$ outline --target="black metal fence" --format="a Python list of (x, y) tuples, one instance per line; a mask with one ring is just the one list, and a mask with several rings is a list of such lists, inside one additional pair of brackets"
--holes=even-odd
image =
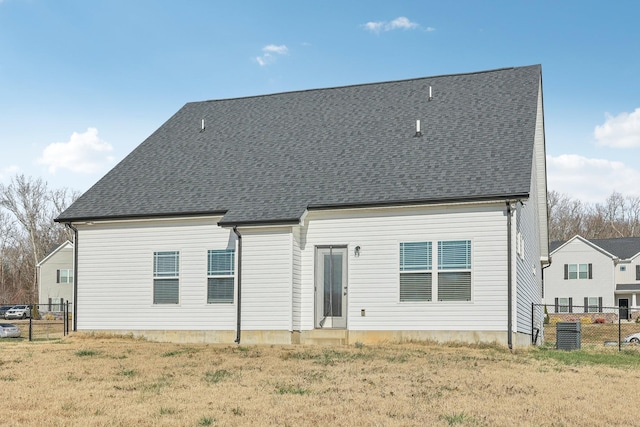
[(581, 348), (608, 347), (617, 347), (619, 351), (624, 347), (637, 345), (640, 350), (640, 310), (626, 307), (576, 306), (565, 306), (537, 304), (532, 304), (531, 315), (532, 321), (532, 343), (538, 345), (552, 345), (558, 348), (558, 322), (570, 322), (579, 323), (576, 328), (579, 332), (579, 341)]
[(72, 323), (72, 310), (71, 303), (67, 301), (61, 304), (15, 304), (12, 306), (21, 305), (25, 305), (30, 308), (24, 312), (24, 315), (18, 315), (14, 318), (4, 314), (4, 321), (14, 324), (20, 328), (22, 333), (22, 337), (27, 338), (31, 341), (36, 340), (45, 340), (58, 339), (69, 334)]

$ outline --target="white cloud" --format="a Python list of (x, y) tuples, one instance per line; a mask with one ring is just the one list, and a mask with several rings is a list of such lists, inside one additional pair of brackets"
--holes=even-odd
[(391, 21), (388, 26), (390, 30), (397, 29), (413, 29), (418, 27), (418, 24), (414, 22), (411, 22), (408, 18), (404, 17), (399, 17)]
[[(364, 24), (361, 26), (366, 30), (375, 33), (385, 32), (400, 29), (408, 30), (412, 29), (416, 29), (420, 28), (419, 24), (411, 21), (406, 17), (401, 16), (389, 22), (385, 21), (371, 21)], [(435, 28), (431, 27), (427, 27), (425, 31), (435, 31)]]
[(378, 33), (384, 29), (385, 27), (385, 23), (381, 21), (377, 22), (368, 22), (362, 26), (364, 27), (364, 28), (372, 32)]
[(630, 113), (624, 112), (614, 117), (607, 113), (605, 124), (596, 127), (594, 131), (594, 136), (600, 145), (618, 148), (640, 147), (640, 108), (636, 108), (634, 112)]
[(263, 54), (255, 58), (259, 65), (263, 66), (274, 63), (276, 60), (278, 55), (287, 55), (289, 51), (286, 45), (277, 45), (271, 44), (263, 47), (262, 50)]
[(78, 173), (94, 173), (100, 171), (108, 164), (113, 162), (114, 158), (108, 154), (114, 149), (109, 143), (100, 139), (96, 128), (88, 128), (86, 132), (82, 133), (73, 132), (68, 142), (58, 142), (50, 144), (44, 149), (42, 155), (37, 161), (40, 164), (46, 165), (51, 173), (55, 173), (59, 169), (66, 169)]
[(602, 203), (614, 190), (626, 196), (640, 196), (640, 190), (637, 184), (640, 180), (640, 170), (631, 167), (622, 162), (603, 159), (589, 158), (574, 154), (565, 154), (555, 157), (547, 154), (548, 189), (560, 192), (582, 201), (592, 203), (597, 202)]

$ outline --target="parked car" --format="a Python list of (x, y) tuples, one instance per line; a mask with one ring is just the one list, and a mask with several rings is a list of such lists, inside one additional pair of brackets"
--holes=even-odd
[(12, 307), (5, 313), (4, 318), (9, 319), (13, 318), (15, 319), (19, 318), (23, 319), (27, 318), (31, 316), (31, 311), (30, 306), (26, 305), (17, 305)]
[(635, 333), (628, 336), (624, 338), (623, 342), (630, 343), (640, 344), (640, 331), (639, 333)]
[(20, 337), (21, 334), (21, 330), (16, 326), (12, 324), (6, 323), (0, 323), (0, 338)]
[(0, 316), (4, 317), (4, 316), (6, 312), (7, 311), (13, 307), (14, 306), (8, 305), (6, 306), (0, 306)]

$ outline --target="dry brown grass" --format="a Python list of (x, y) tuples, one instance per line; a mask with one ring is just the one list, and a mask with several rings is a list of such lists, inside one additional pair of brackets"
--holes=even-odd
[(502, 426), (527, 425), (543, 426), (640, 425), (635, 415), (640, 372), (633, 366), (578, 365), (571, 366), (548, 359), (539, 360), (537, 351), (509, 352), (503, 348), (426, 344), (345, 347), (181, 345), (149, 342), (118, 337), (75, 334), (61, 341), (35, 342), (8, 340), (0, 341), (0, 386), (3, 410), (2, 422), (11, 421), (11, 425), (47, 426), (100, 426), (313, 425)]

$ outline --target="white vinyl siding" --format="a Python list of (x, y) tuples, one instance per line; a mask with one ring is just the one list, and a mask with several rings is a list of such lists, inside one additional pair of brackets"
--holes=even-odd
[(292, 326), (293, 330), (300, 330), (301, 328), (303, 312), (302, 311), (302, 306), (303, 296), (301, 290), (301, 277), (302, 273), (301, 258), (301, 227), (293, 227), (292, 232), (292, 305)]
[[(221, 217), (183, 219), (165, 219), (138, 221), (121, 221), (78, 226), (79, 234), (78, 242), (83, 249), (79, 251), (77, 321), (79, 330), (161, 330), (235, 331), (237, 318), (236, 304), (207, 304), (207, 251), (213, 248), (235, 248), (237, 240), (232, 230), (216, 226)], [(153, 304), (153, 253), (166, 251), (179, 251), (180, 258), (179, 275), (179, 304)], [(113, 266), (118, 266), (118, 275), (113, 275)]]
[[(313, 329), (314, 297), (314, 248), (318, 246), (348, 245), (348, 303), (347, 326), (349, 330), (397, 330), (504, 331), (506, 326), (506, 220), (504, 214), (504, 202), (468, 205), (357, 209), (337, 211), (310, 211), (301, 230), (301, 330)], [(468, 240), (472, 242), (472, 300), (438, 302), (436, 296), (437, 241)], [(403, 242), (432, 242), (432, 301), (400, 302), (399, 246)], [(355, 253), (355, 246), (362, 248), (358, 257)]]
[(208, 250), (208, 257), (207, 303), (234, 303), (235, 281), (235, 249), (226, 249), (224, 250)]
[[(293, 249), (294, 245), (291, 227), (266, 227), (242, 230), (243, 239), (242, 268), (242, 324), (244, 330), (292, 330), (293, 320), (293, 290)], [(313, 311), (307, 314), (313, 319)]]
[[(534, 318), (532, 324), (532, 303), (537, 304), (542, 302), (543, 294), (542, 271), (541, 260), (546, 260), (549, 256), (546, 171), (542, 85), (540, 81), (538, 98), (534, 145), (534, 155), (532, 159), (529, 198), (524, 200), (520, 203), (515, 203), (516, 207), (512, 220), (512, 290), (513, 299), (512, 310), (514, 316), (512, 327), (513, 331), (520, 334), (531, 334), (534, 327), (540, 328), (544, 320), (544, 313), (542, 309), (534, 312)], [(515, 252), (518, 245), (518, 233), (520, 237), (520, 257)], [(546, 280), (548, 270), (544, 270), (544, 276)]]
[(153, 285), (153, 304), (179, 304), (179, 251), (165, 251), (163, 252), (154, 252), (153, 265), (154, 276)]

